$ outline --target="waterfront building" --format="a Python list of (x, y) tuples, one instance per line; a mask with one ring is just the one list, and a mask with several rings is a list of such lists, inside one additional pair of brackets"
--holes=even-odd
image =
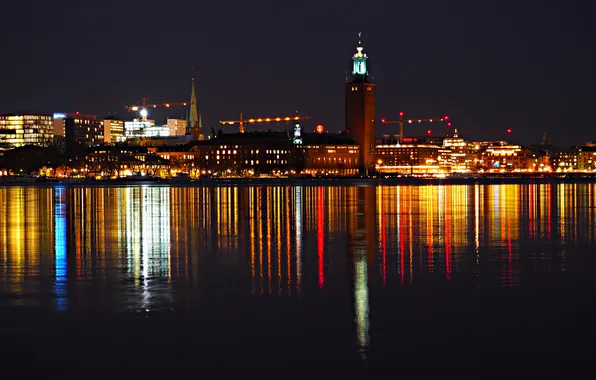
[(18, 115), (0, 115), (0, 150), (6, 150), (27, 145), (44, 146), (48, 146), (52, 141), (54, 134), (53, 120), (52, 115), (46, 114), (22, 114)]
[(295, 174), (298, 169), (298, 162), (295, 147), (285, 132), (254, 132), (250, 133), (221, 134), (214, 139), (198, 141), (192, 144), (197, 152), (197, 163), (201, 170), (201, 174), (209, 174), (219, 176), (243, 176), (276, 174), (277, 175), (288, 175)]
[(453, 135), (454, 136), (443, 138), (443, 147), (447, 149), (445, 160), (445, 165), (449, 167), (451, 172), (458, 173), (462, 173), (472, 171), (474, 168), (476, 163), (474, 151), (474, 145), (467, 142), (464, 138), (459, 136), (456, 128)]
[(578, 155), (579, 151), (578, 148), (569, 148), (565, 149), (560, 149), (554, 152), (552, 162), (552, 166), (554, 171), (559, 172), (573, 172), (578, 170)]
[(577, 169), (580, 171), (590, 172), (588, 171), (596, 171), (596, 144), (587, 143), (584, 147), (579, 147), (578, 152), (578, 165)]
[(89, 176), (96, 177), (109, 177), (113, 178), (129, 176), (138, 173), (145, 175), (164, 177), (169, 176), (170, 167), (170, 163), (160, 157), (153, 151), (145, 147), (131, 147), (103, 146), (101, 147), (91, 148), (87, 156), (84, 170)]
[(297, 159), (294, 146), (288, 138), (286, 133), (280, 132), (253, 132), (251, 133), (221, 134), (212, 139), (192, 141), (184, 145), (174, 146), (158, 146), (150, 148), (163, 159), (169, 160), (173, 172), (185, 172), (190, 174), (194, 177), (202, 175), (224, 177), (271, 175), (288, 175), (295, 174), (297, 169)]
[(391, 144), (389, 145), (377, 145), (375, 154), (377, 159), (376, 165), (376, 169), (379, 173), (396, 174), (427, 175), (445, 173), (449, 171), (441, 161), (446, 161), (440, 157), (449, 151), (438, 145), (424, 144)]
[(493, 145), (486, 148), (482, 154), (482, 165), (487, 172), (504, 172), (517, 171), (538, 170), (534, 164), (536, 162), (530, 162), (526, 151), (519, 145), (502, 144), (504, 145)]
[(368, 56), (363, 52), (363, 48), (359, 34), (359, 39), (357, 47), (357, 51), (352, 58), (352, 63), (351, 80), (347, 81), (345, 88), (345, 117), (346, 131), (360, 146), (359, 152), (360, 156), (359, 163), (361, 173), (366, 175), (374, 171), (375, 167), (376, 124), (375, 113), (375, 85), (370, 81), (367, 63)]
[(360, 145), (346, 135), (334, 134), (302, 133), (303, 143), (297, 148), (300, 162), (300, 173), (303, 174), (317, 176), (354, 176), (359, 173), (360, 163)]
[(293, 144), (293, 140), (284, 132), (252, 132), (250, 133), (221, 134), (209, 140), (193, 141), (183, 145), (171, 146), (164, 145), (154, 146), (148, 149), (162, 158), (170, 162), (172, 173), (185, 172), (194, 177), (202, 175), (230, 177), (241, 176), (291, 176), (301, 174), (316, 176), (352, 176), (358, 174), (359, 162), (359, 145), (346, 135), (332, 134), (303, 134), (303, 144)]

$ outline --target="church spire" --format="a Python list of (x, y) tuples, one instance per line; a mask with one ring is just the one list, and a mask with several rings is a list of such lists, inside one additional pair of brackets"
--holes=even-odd
[(191, 93), (190, 108), (189, 116), (187, 128), (187, 134), (192, 135), (193, 139), (198, 140), (202, 132), (202, 124), (199, 118), (197, 107), (197, 102), (195, 88), (195, 79), (196, 78), (192, 77)]

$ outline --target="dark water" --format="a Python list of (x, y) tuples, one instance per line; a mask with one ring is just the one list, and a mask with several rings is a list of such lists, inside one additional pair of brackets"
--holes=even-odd
[(238, 367), (293, 368), (292, 374), (321, 370), (348, 371), (354, 376), (375, 368), (455, 368), (530, 369), (532, 374), (569, 375), (592, 366), (596, 290), (596, 184), (530, 184), (526, 185), (469, 185), (455, 186), (186, 188), (154, 187), (90, 188), (0, 188), (0, 365), (42, 370), (53, 367), (76, 371), (86, 368), (234, 368)]

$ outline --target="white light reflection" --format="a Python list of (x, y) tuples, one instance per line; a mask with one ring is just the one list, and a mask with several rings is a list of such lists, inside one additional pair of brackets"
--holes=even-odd
[(168, 188), (163, 188), (141, 187), (143, 188), (122, 189), (126, 206), (126, 238), (125, 247), (129, 273), (134, 279), (135, 287), (140, 289), (140, 305), (134, 306), (146, 310), (155, 307), (154, 303), (158, 299), (156, 278), (169, 278), (170, 274), (171, 234), (171, 226), (170, 193)]
[(155, 277), (162, 278), (167, 278), (169, 271), (168, 266), (171, 246), (170, 239), (170, 194), (168, 188), (160, 188), (148, 187), (143, 189), (141, 212), (139, 219), (141, 223), (142, 239), (141, 245), (142, 275), (142, 308), (147, 310), (151, 308), (151, 303), (153, 298), (151, 282)]
[(55, 285), (54, 289), (56, 298), (56, 308), (60, 311), (65, 311), (68, 307), (66, 284), (67, 286), (67, 248), (66, 219), (65, 188), (55, 188), (55, 205), (54, 216), (55, 220), (54, 224), (55, 232)]
[(364, 358), (369, 345), (369, 299), (367, 264), (366, 249), (362, 248), (356, 248), (354, 257), (355, 275), (354, 295), (357, 329), (357, 337), (361, 352)]
[(298, 186), (295, 189), (295, 223), (296, 245), (296, 265), (297, 287), (298, 293), (300, 292), (301, 274), (301, 254), (302, 246), (301, 248), (302, 238), (302, 193), (302, 188)]

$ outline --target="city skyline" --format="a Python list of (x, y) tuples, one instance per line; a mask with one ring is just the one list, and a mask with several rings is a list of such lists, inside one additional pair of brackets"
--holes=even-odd
[[(242, 111), (248, 116), (291, 113), (297, 108), (332, 132), (343, 129), (343, 84), (359, 31), (363, 33), (363, 43), (370, 58), (371, 75), (377, 85), (377, 118), (394, 118), (400, 110), (413, 117), (431, 117), (449, 114), (460, 133), (470, 135), (489, 130), (506, 137), (505, 129), (513, 129), (511, 139), (526, 144), (537, 142), (545, 131), (559, 145), (578, 145), (592, 139), (584, 131), (590, 119), (589, 101), (594, 80), (589, 63), (595, 57), (588, 44), (589, 26), (582, 10), (551, 1), (535, 8), (530, 4), (502, 4), (489, 6), (470, 3), (453, 6), (430, 2), (424, 6), (405, 3), (387, 4), (370, 3), (371, 11), (382, 11), (374, 20), (353, 23), (349, 3), (343, 10), (305, 4), (299, 11), (267, 10), (259, 2), (238, 15), (253, 21), (250, 28), (240, 28), (232, 21), (240, 16), (225, 13), (218, 5), (183, 5), (193, 11), (218, 15), (212, 20), (204, 19), (196, 33), (187, 33), (188, 15), (179, 13), (175, 3), (159, 12), (150, 2), (143, 10), (123, 5), (117, 14), (108, 4), (92, 9), (79, 4), (68, 4), (60, 12), (42, 7), (32, 10), (33, 34), (10, 33), (12, 20), (4, 24), (9, 34), (8, 57), (0, 64), (5, 91), (0, 97), (0, 113), (75, 111), (103, 116), (112, 111), (128, 119), (124, 105), (133, 103), (143, 96), (163, 97), (175, 101), (187, 101), (189, 80), (193, 66), (197, 80), (197, 96), (205, 127), (215, 126), (218, 120), (234, 118)], [(133, 28), (125, 20), (141, 17), (150, 22), (176, 15), (178, 22), (169, 24), (160, 38), (136, 38)], [(87, 30), (82, 19), (89, 22), (105, 19), (122, 27)], [(289, 23), (279, 31), (273, 21), (277, 15)], [(378, 136), (394, 130), (389, 126), (378, 126)], [(314, 21), (325, 28), (298, 28)], [(322, 22), (333, 10), (338, 15)], [(225, 30), (221, 26), (222, 18), (227, 16)], [(47, 61), (32, 58), (41, 56), (49, 56)], [(173, 54), (174, 60), (161, 59)], [(410, 129), (405, 134), (419, 134)]]

